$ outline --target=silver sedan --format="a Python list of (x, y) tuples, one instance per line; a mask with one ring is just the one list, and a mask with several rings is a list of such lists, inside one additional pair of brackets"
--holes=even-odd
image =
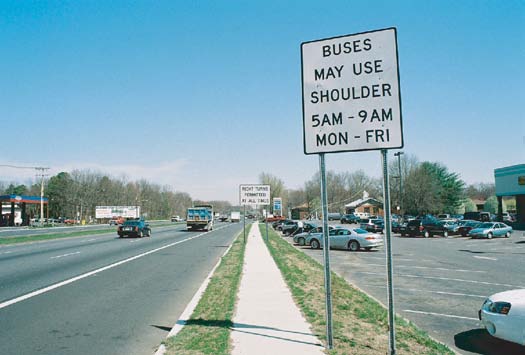
[[(340, 228), (329, 231), (330, 247), (334, 249), (342, 249), (354, 251), (357, 251), (362, 248), (369, 250), (383, 245), (383, 237), (379, 234), (371, 233), (359, 228), (349, 229), (351, 228)], [(312, 235), (310, 242), (311, 248), (318, 249), (323, 247), (322, 234), (318, 235)]]

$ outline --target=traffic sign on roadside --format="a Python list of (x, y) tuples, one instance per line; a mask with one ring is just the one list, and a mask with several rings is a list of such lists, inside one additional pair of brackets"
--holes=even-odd
[(270, 205), (270, 185), (262, 185), (246, 184), (244, 185), (240, 185), (239, 192), (240, 196), (239, 200), (241, 205), (247, 206), (253, 206)]
[(397, 37), (395, 28), (379, 30), (307, 42), (301, 44), (302, 66), (304, 154), (311, 154), (403, 148), (403, 142), (397, 47)]

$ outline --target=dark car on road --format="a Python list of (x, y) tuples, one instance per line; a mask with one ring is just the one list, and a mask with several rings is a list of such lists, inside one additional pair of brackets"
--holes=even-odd
[(359, 223), (360, 221), (360, 217), (354, 214), (346, 214), (342, 216), (340, 221), (342, 224), (346, 224)]
[(400, 232), (402, 236), (407, 235), (411, 237), (417, 237), (421, 236), (426, 238), (431, 237), (434, 235), (440, 235), (447, 238), (450, 232), (443, 222), (436, 219), (427, 217), (427, 218), (411, 220), (407, 224), (406, 230)]
[(151, 235), (151, 229), (148, 223), (147, 223), (142, 219), (137, 219), (133, 220), (129, 220), (125, 221), (122, 225), (118, 227), (117, 233), (121, 238), (126, 236), (135, 237), (139, 237), (141, 238), (145, 236), (150, 237)]

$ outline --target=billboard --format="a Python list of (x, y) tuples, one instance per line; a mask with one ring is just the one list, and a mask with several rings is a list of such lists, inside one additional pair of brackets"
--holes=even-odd
[(140, 217), (140, 206), (96, 206), (95, 214), (95, 218), (100, 219), (108, 219), (120, 217), (129, 218), (136, 218)]

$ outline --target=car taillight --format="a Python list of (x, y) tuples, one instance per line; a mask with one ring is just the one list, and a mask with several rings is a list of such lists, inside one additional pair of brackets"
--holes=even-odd
[(375, 237), (371, 236), (364, 238), (367, 240), (372, 240), (377, 239)]
[(139, 229), (137, 225), (135, 228), (135, 231), (137, 231), (137, 233)]
[(423, 226), (419, 226), (419, 230), (422, 231), (424, 230), (424, 227)]

